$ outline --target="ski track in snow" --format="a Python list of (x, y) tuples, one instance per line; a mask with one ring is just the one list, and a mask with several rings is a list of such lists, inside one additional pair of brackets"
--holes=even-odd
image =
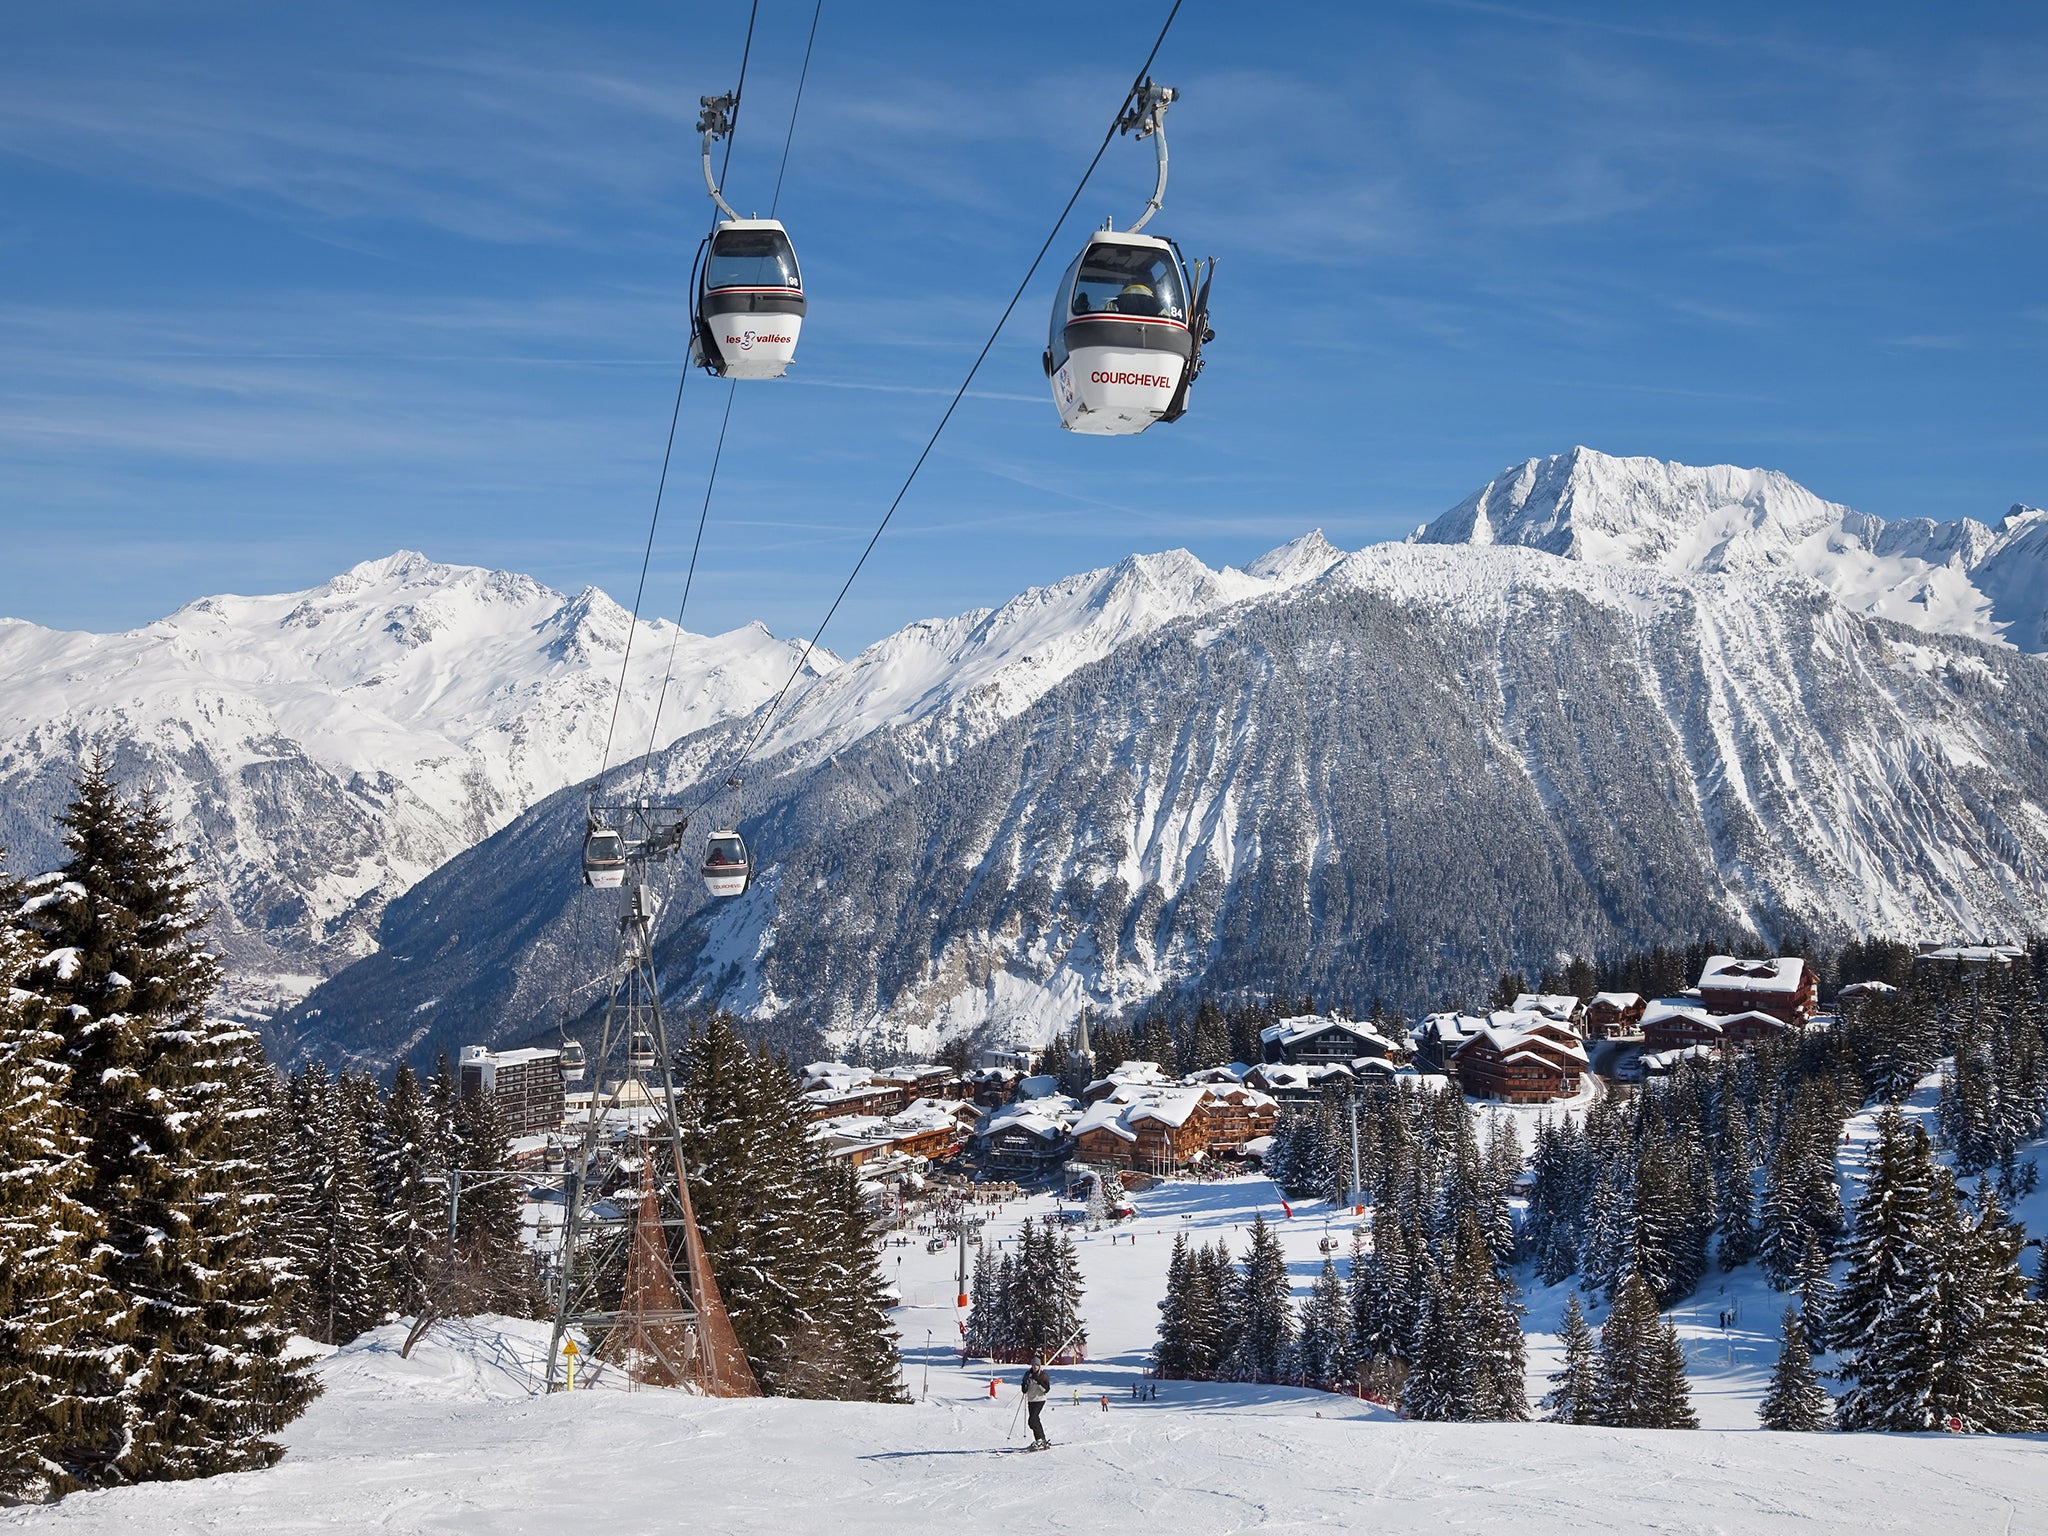
[[(600, 1366), (574, 1396), (537, 1397), (545, 1325), (487, 1318), (441, 1326), (406, 1362), (396, 1357), (402, 1326), (379, 1329), (321, 1363), (327, 1393), (285, 1435), (289, 1456), (268, 1472), (75, 1496), (54, 1507), (0, 1512), (0, 1530), (274, 1536), (337, 1532), (504, 1533), (711, 1531), (724, 1536), (887, 1536), (946, 1520), (980, 1529), (1211, 1536), (1320, 1527), (1378, 1532), (1709, 1533), (2048, 1532), (2043, 1438), (1775, 1434), (1749, 1428), (1776, 1346), (1777, 1299), (1749, 1267), (1677, 1310), (1704, 1430), (1658, 1433), (1531, 1425), (1433, 1425), (1404, 1422), (1371, 1403), (1289, 1388), (1166, 1382), (1156, 1403), (1127, 1398), (1152, 1337), (1167, 1256), (1176, 1233), (1239, 1247), (1255, 1210), (1275, 1219), (1299, 1297), (1320, 1265), (1326, 1208), (1301, 1204), (1287, 1221), (1270, 1182), (1171, 1184), (1137, 1197), (1136, 1243), (1079, 1233), (1093, 1360), (1056, 1371), (1045, 1456), (1003, 1455), (1016, 1407), (1013, 1366), (992, 1401), (986, 1364), (960, 1368), (955, 1349), (954, 1254), (900, 1248), (904, 1305), (895, 1314), (905, 1342), (906, 1407), (773, 1401), (714, 1402), (665, 1391), (628, 1391)], [(1548, 1335), (1566, 1288), (1529, 1295), (1531, 1393), (1552, 1365)], [(992, 1243), (1056, 1203), (1043, 1196), (1009, 1205), (986, 1229)], [(1742, 1319), (1731, 1343), (1706, 1324), (1731, 1303)], [(1846, 1127), (1845, 1175), (1868, 1129), (1861, 1115)], [(1328, 1228), (1348, 1252), (1350, 1216), (1329, 1212)]]

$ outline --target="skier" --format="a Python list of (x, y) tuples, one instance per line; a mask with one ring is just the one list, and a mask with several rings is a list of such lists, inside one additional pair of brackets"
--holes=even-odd
[(1027, 1424), (1033, 1440), (1031, 1449), (1048, 1449), (1051, 1443), (1045, 1436), (1041, 1419), (1042, 1409), (1050, 1391), (1050, 1378), (1044, 1367), (1043, 1357), (1034, 1353), (1029, 1368), (1021, 1379), (1020, 1385), (1027, 1408)]

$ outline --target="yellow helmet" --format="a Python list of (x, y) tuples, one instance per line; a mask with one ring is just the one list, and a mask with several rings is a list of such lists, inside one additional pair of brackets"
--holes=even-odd
[(1133, 281), (1125, 285), (1120, 292), (1124, 295), (1140, 295), (1148, 297), (1154, 296), (1152, 288), (1143, 282)]

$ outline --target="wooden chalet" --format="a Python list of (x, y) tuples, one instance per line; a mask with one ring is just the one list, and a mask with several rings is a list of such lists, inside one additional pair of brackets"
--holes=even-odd
[(1583, 1035), (1586, 1005), (1577, 995), (1524, 993), (1517, 996), (1508, 1011), (1518, 1014), (1535, 1013), (1571, 1027), (1575, 1033)]
[(831, 1086), (814, 1090), (803, 1095), (808, 1107), (808, 1119), (815, 1120), (852, 1116), (886, 1116), (895, 1114), (905, 1108), (909, 1100), (903, 1086), (894, 1084), (871, 1081), (860, 1083)]
[(1586, 1003), (1583, 1018), (1583, 1034), (1590, 1039), (1607, 1039), (1619, 1037), (1632, 1037), (1641, 1033), (1643, 1020), (1647, 1007), (1646, 999), (1635, 993), (1598, 993)]
[(1388, 1057), (1393, 1044), (1369, 1025), (1339, 1018), (1308, 1015), (1282, 1020), (1261, 1030), (1262, 1057), (1265, 1062), (1312, 1066), (1350, 1063), (1364, 1057)]
[(1539, 1015), (1513, 1015), (1499, 1014), (1456, 1051), (1452, 1064), (1465, 1094), (1513, 1103), (1544, 1103), (1575, 1096), (1589, 1064), (1585, 1053), (1571, 1026)]
[(1697, 987), (1706, 1011), (1715, 1015), (1734, 1015), (1754, 1010), (1768, 1013), (1792, 1027), (1803, 1028), (1815, 1014), (1818, 1002), (1818, 982), (1811, 967), (1797, 957), (1754, 959), (1715, 955), (1706, 962)]
[(941, 1064), (918, 1063), (892, 1066), (873, 1073), (873, 1081), (902, 1088), (910, 1101), (924, 1099), (936, 1101), (961, 1099), (965, 1093), (965, 1085), (953, 1070)]
[(1206, 1150), (1211, 1153), (1236, 1153), (1247, 1142), (1272, 1133), (1276, 1127), (1279, 1107), (1277, 1101), (1263, 1092), (1241, 1085), (1207, 1086), (1198, 1113)]
[(1057, 1171), (1073, 1149), (1075, 1140), (1062, 1120), (1028, 1106), (1019, 1106), (1019, 1113), (993, 1115), (975, 1139), (983, 1171), (1027, 1183)]

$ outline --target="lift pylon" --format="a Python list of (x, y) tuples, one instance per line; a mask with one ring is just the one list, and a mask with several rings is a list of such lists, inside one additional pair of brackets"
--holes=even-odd
[[(673, 1060), (653, 957), (656, 902), (645, 878), (647, 866), (675, 851), (684, 824), (680, 812), (643, 804), (631, 809), (641, 835), (634, 843), (619, 924), (615, 983), (590, 1068), (591, 1098), (565, 1182), (562, 1244), (554, 1275), (554, 1324), (546, 1373), (549, 1392), (567, 1381), (563, 1346), (573, 1327), (603, 1334), (597, 1352), (649, 1384), (680, 1384), (712, 1396), (755, 1396), (760, 1391), (723, 1307), (694, 1216), (675, 1089)], [(682, 1275), (675, 1274), (673, 1233), (681, 1236)]]

